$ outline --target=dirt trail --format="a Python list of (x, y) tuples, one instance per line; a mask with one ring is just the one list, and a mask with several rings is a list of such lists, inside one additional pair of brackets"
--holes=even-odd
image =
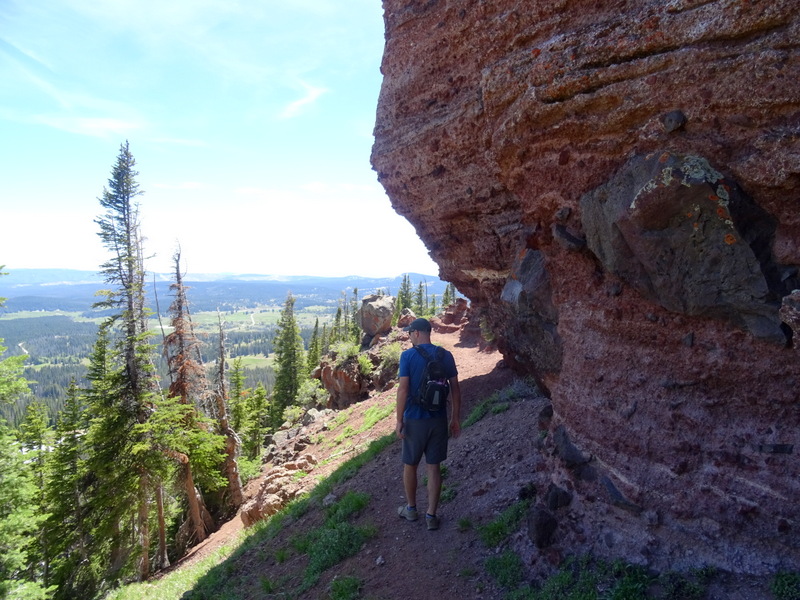
[[(496, 392), (513, 389), (526, 390), (513, 401), (499, 404), (477, 424), (463, 429), (461, 437), (451, 440), (446, 467), (443, 500), (440, 505), (441, 529), (429, 533), (422, 518), (412, 523), (399, 519), (396, 510), (404, 501), (401, 476), (400, 445), (396, 441), (349, 480), (333, 488), (337, 498), (350, 491), (366, 493), (370, 502), (358, 517), (356, 525), (369, 525), (376, 533), (357, 554), (323, 573), (317, 585), (303, 594), (291, 596), (296, 600), (326, 599), (332, 578), (351, 574), (362, 582), (361, 597), (373, 600), (466, 598), (485, 600), (501, 600), (506, 594), (486, 572), (486, 560), (498, 556), (499, 549), (487, 548), (480, 538), (478, 530), (519, 499), (521, 492), (529, 493), (536, 480), (542, 486), (544, 465), (539, 416), (549, 401), (521, 383), (509, 369), (504, 369), (498, 352), (482, 350), (478, 342), (463, 338), (460, 332), (433, 334), (433, 342), (453, 351), (462, 384), (462, 422), (476, 405)], [(239, 556), (231, 568), (240, 575), (230, 592), (241, 598), (266, 598), (261, 586), (266, 579), (296, 590), (307, 562), (306, 557), (292, 550), (292, 540), (321, 526), (322, 511), (311, 510), (276, 533), (276, 537)], [(317, 456), (319, 464), (309, 475), (315, 479), (326, 476), (354, 454), (345, 448), (358, 449), (394, 430), (393, 414), (372, 428), (349, 438), (343, 443), (335, 441), (346, 427), (358, 432), (368, 408), (376, 406), (393, 407), (396, 390), (389, 389), (347, 409), (347, 421), (309, 432), (314, 443), (305, 450)], [(504, 543), (518, 552), (531, 578), (551, 573), (565, 555), (589, 551), (579, 546), (533, 552), (524, 525)], [(767, 578), (738, 577), (721, 574), (711, 586), (706, 599), (755, 600), (770, 598)], [(242, 520), (237, 516), (171, 568), (178, 569), (193, 563), (236, 538), (242, 532)], [(417, 501), (420, 512), (426, 508), (423, 466)], [(248, 498), (257, 492), (263, 476), (247, 485)]]
[[(371, 507), (380, 507), (364, 517), (379, 528), (379, 535), (360, 556), (370, 556), (381, 565), (372, 578), (378, 587), (386, 588), (386, 581), (402, 581), (407, 567), (403, 558), (406, 553), (424, 552), (430, 541), (437, 542), (429, 549), (434, 555), (452, 552), (458, 547), (455, 538), (459, 536), (456, 525), (459, 518), (467, 518), (453, 512), (451, 504), (444, 503), (439, 511), (442, 517), (442, 529), (434, 534), (425, 530), (424, 520), (413, 524), (400, 521), (395, 512), (402, 499), (401, 467), (398, 446), (387, 449), (374, 463), (365, 466), (354, 480), (345, 485), (348, 489), (367, 491), (373, 498)], [(482, 350), (477, 340), (462, 339), (461, 331), (447, 333), (433, 333), (432, 342), (453, 352), (459, 372), (463, 399), (462, 420), (468, 416), (474, 405), (511, 382), (514, 378), (509, 370), (500, 368), (502, 356), (495, 350)], [(244, 528), (238, 514), (159, 576), (195, 563), (235, 539)], [(459, 460), (459, 456), (467, 457), (482, 446), (473, 429), (466, 429), (461, 437), (451, 442), (449, 479), (445, 484), (455, 488), (464, 486), (451, 481), (461, 477), (460, 468), (472, 469), (468, 461)], [(341, 455), (312, 473), (316, 478), (333, 470), (352, 455), (335, 446), (326, 438), (307, 448), (322, 464), (337, 454)], [(342, 424), (357, 430), (367, 408), (376, 404), (394, 404), (395, 390), (390, 389), (352, 407), (348, 420)], [(393, 430), (395, 419), (392, 415), (348, 443), (361, 447)], [(244, 494), (247, 499), (255, 496), (266, 474), (264, 470), (261, 475), (248, 483)], [(424, 487), (421, 480), (419, 493), (420, 507), (424, 507)], [(464, 474), (465, 484), (477, 474), (479, 466), (475, 465), (476, 472)], [(464, 513), (470, 504), (459, 499), (460, 513)], [(398, 589), (385, 597), (392, 598), (401, 597), (402, 591)], [(431, 569), (437, 574), (441, 566)], [(463, 467), (454, 466), (454, 460)]]

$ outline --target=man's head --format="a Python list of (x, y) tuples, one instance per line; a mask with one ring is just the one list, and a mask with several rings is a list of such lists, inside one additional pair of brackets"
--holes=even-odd
[(410, 324), (404, 328), (404, 331), (409, 332), (410, 339), (413, 345), (424, 343), (430, 343), (430, 337), (432, 328), (431, 324), (427, 319), (421, 318), (417, 318)]

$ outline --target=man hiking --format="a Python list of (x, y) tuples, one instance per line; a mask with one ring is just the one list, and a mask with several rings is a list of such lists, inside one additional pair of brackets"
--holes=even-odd
[[(398, 508), (399, 516), (413, 522), (419, 517), (416, 506), (417, 478), (417, 468), (424, 453), (427, 466), (427, 491), (428, 499), (426, 521), (428, 531), (440, 528), (437, 513), (442, 484), (440, 463), (447, 458), (448, 433), (457, 438), (460, 433), (460, 411), (461, 397), (456, 365), (452, 353), (431, 343), (431, 323), (423, 318), (419, 318), (403, 329), (409, 333), (413, 347), (401, 353), (399, 368), (399, 381), (396, 403), (396, 434), (402, 440), (403, 482), (407, 505)], [(449, 396), (451, 407), (449, 425), (447, 405), (443, 402), (438, 410), (430, 410), (425, 407), (420, 397), (434, 360), (440, 364), (434, 365), (443, 370), (445, 380), (439, 384), (444, 391), (444, 397)]]

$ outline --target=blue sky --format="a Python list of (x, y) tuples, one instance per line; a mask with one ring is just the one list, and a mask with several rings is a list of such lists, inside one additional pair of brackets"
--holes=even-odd
[(0, 265), (13, 268), (69, 268), (95, 270), (108, 256), (97, 235), (98, 202), (122, 142), (128, 140), (140, 174), (140, 214), (149, 270), (168, 273), (178, 242), (189, 273), (237, 273), (392, 276), (407, 272), (438, 273), (412, 226), (394, 212), (369, 163), (383, 45), (381, 0), (0, 0)]

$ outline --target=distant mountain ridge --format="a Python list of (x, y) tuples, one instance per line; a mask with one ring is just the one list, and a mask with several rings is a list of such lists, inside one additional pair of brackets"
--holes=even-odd
[[(290, 291), (295, 298), (297, 308), (312, 305), (329, 305), (335, 307), (344, 291), (350, 296), (357, 287), (359, 298), (379, 290), (392, 294), (398, 293), (404, 275), (384, 278), (354, 276), (338, 277), (314, 276), (280, 276), (264, 274), (244, 274), (220, 273), (216, 274), (187, 274), (184, 279), (194, 310), (233, 310), (264, 305), (282, 305)], [(7, 299), (0, 312), (8, 313), (30, 310), (88, 311), (97, 300), (96, 291), (108, 288), (99, 272), (62, 269), (6, 269), (7, 276), (0, 277), (0, 296)], [(148, 288), (151, 306), (155, 306), (154, 282), (162, 312), (169, 306), (171, 276), (167, 274), (150, 274)], [(428, 293), (441, 298), (446, 284), (436, 276), (408, 273), (414, 289), (421, 283), (427, 287)]]

